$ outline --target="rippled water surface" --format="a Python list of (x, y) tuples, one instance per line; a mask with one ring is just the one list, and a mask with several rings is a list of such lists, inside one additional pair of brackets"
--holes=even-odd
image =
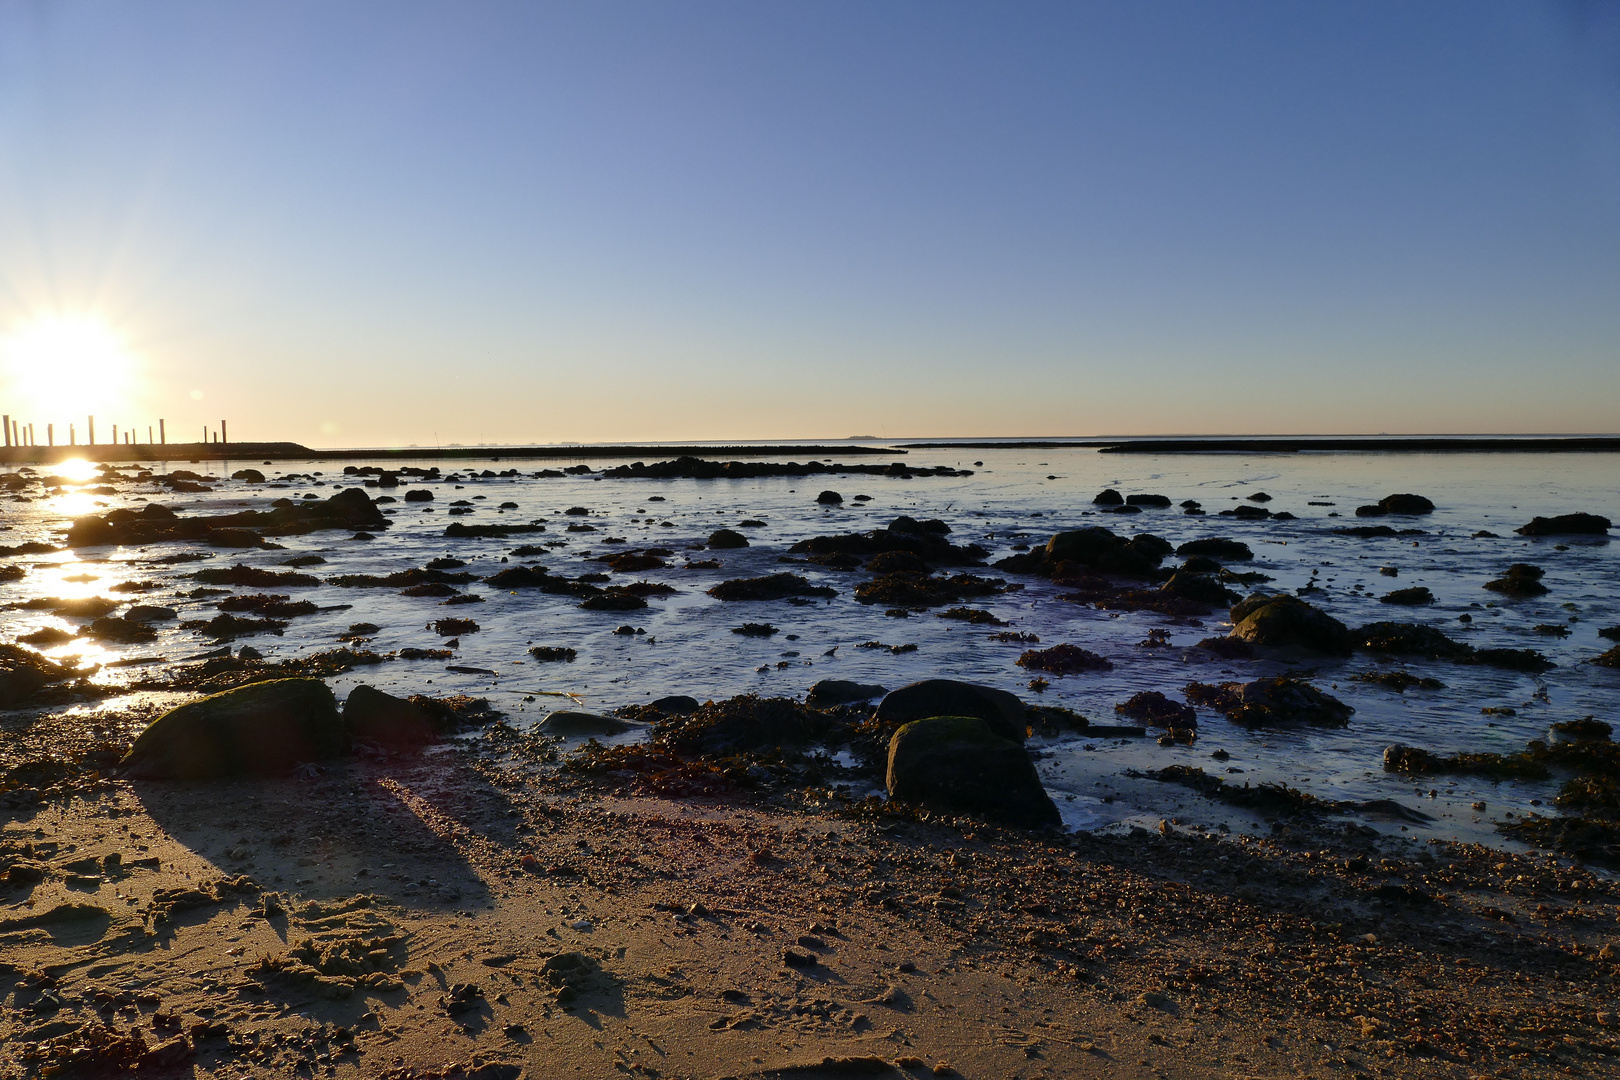
[[(1039, 695), (1015, 661), (1024, 646), (990, 641), (990, 629), (921, 614), (902, 619), (855, 601), (852, 588), (869, 575), (780, 562), (795, 540), (875, 528), (902, 514), (948, 521), (954, 543), (980, 542), (995, 560), (1062, 530), (1096, 523), (1173, 542), (1223, 535), (1248, 542), (1271, 591), (1318, 585), (1309, 599), (1351, 626), (1380, 619), (1421, 620), (1477, 647), (1538, 648), (1558, 665), (1541, 677), (1449, 663), (1356, 658), (1296, 666), (1357, 710), (1347, 729), (1249, 733), (1202, 709), (1195, 745), (1163, 748), (1148, 740), (1055, 739), (1040, 766), (1071, 825), (1100, 825), (1151, 810), (1148, 797), (1112, 781), (1119, 769), (1187, 762), (1247, 780), (1279, 779), (1327, 798), (1397, 798), (1438, 817), (1428, 835), (1479, 835), (1492, 819), (1550, 801), (1556, 783), (1495, 785), (1469, 778), (1416, 785), (1381, 771), (1383, 747), (1398, 741), (1438, 750), (1519, 750), (1554, 722), (1592, 715), (1615, 722), (1620, 672), (1581, 663), (1611, 646), (1596, 631), (1620, 623), (1615, 548), (1600, 538), (1521, 539), (1511, 531), (1534, 516), (1586, 511), (1620, 519), (1612, 454), (1278, 454), (1124, 455), (1072, 449), (912, 450), (908, 463), (973, 469), (971, 477), (906, 479), (868, 476), (706, 481), (531, 477), (536, 470), (574, 462), (456, 462), (440, 481), (402, 485), (434, 490), (433, 504), (392, 503), (392, 527), (366, 542), (335, 531), (279, 539), (285, 550), (224, 551), (205, 547), (207, 562), (160, 566), (151, 560), (189, 549), (179, 543), (9, 558), (29, 571), (0, 594), (11, 604), (39, 596), (97, 596), (178, 608), (182, 619), (213, 617), (215, 599), (188, 599), (190, 571), (238, 562), (275, 569), (292, 556), (320, 554), (314, 574), (389, 573), (452, 554), (481, 576), (526, 561), (572, 576), (605, 569), (588, 557), (655, 545), (675, 550), (670, 569), (616, 578), (665, 582), (680, 591), (631, 613), (580, 611), (572, 598), (467, 586), (485, 602), (452, 607), (386, 590), (318, 587), (282, 591), (337, 609), (292, 619), (284, 635), (239, 639), (275, 659), (328, 648), (354, 622), (379, 625), (367, 647), (383, 652), (443, 644), (427, 624), (446, 616), (475, 618), (480, 630), (460, 637), (453, 664), (500, 674), (453, 674), (445, 661), (393, 661), (332, 680), (338, 693), (361, 681), (388, 691), (483, 694), (517, 718), (540, 715), (554, 699), (523, 700), (536, 692), (563, 692), (597, 712), (677, 693), (710, 699), (747, 692), (800, 696), (819, 678), (852, 679), (890, 687), (936, 675), (986, 682), (1112, 724), (1114, 705), (1142, 689), (1180, 696), (1186, 682), (1258, 677), (1287, 669), (1273, 662), (1224, 661), (1190, 645), (1227, 630), (1222, 613), (1194, 621), (1105, 612), (1056, 598), (1066, 591), (1042, 579), (978, 570), (1025, 584), (1024, 590), (973, 602), (1047, 645), (1072, 641), (1112, 660), (1113, 671), (1053, 679)], [(113, 480), (111, 495), (73, 488), (46, 498), (0, 503), (0, 544), (56, 540), (75, 515), (155, 500), (183, 514), (225, 512), (360, 482), (336, 463), (164, 463), (224, 477), (247, 464), (263, 469), (271, 484), (219, 480), (210, 492), (176, 495), (143, 481)], [(787, 569), (839, 591), (831, 601), (722, 603), (704, 592), (719, 581)], [(1330, 529), (1355, 522), (1353, 508), (1397, 491), (1427, 495), (1439, 507), (1431, 517), (1389, 521), (1424, 533), (1392, 540), (1335, 536)], [(215, 648), (211, 640), (164, 623), (155, 643), (108, 647), (84, 637), (44, 651), (101, 663), (159, 656), (174, 661)], [(1185, 516), (1177, 505), (1130, 516), (1094, 514), (1091, 499), (1102, 487), (1202, 501), (1208, 516)], [(1550, 593), (1535, 600), (1508, 600), (1481, 588), (1514, 561), (1543, 566)], [(446, 539), (448, 521), (479, 523), (544, 521), (546, 533), (505, 539)], [(1351, 677), (1396, 666), (1443, 681), (1445, 689), (1392, 692)], [(9, 607), (3, 619), (7, 641), (49, 625), (76, 632), (89, 622)], [(1240, 521), (1215, 512), (1262, 490), (1295, 521)], [(748, 549), (700, 551), (710, 532), (751, 519)], [(1377, 602), (1390, 589), (1427, 585), (1439, 603), (1415, 610)], [(575, 663), (536, 663), (530, 645), (572, 646)], [(782, 631), (770, 639), (737, 636), (732, 627), (769, 620)], [(518, 543), (552, 544), (538, 559), (509, 556)], [(117, 683), (143, 668), (106, 666), (96, 678)], [(1169, 648), (1142, 647), (1153, 627), (1168, 630)], [(858, 647), (870, 641), (918, 646), (908, 653)], [(156, 583), (142, 594), (113, 591), (129, 580)], [(825, 487), (845, 497), (835, 508), (814, 501)], [(713, 558), (720, 569), (686, 569), (682, 561)], [(452, 501), (467, 500), (471, 513), (449, 517)], [(596, 532), (566, 532), (568, 522), (588, 522)], [(1233, 756), (1219, 767), (1208, 756), (1220, 747)], [(1517, 715), (1482, 715), (1481, 708), (1507, 706)], [(521, 478), (475, 476), (517, 467)], [(560, 513), (577, 505), (592, 511), (586, 519)], [(1566, 625), (1566, 638), (1535, 630)]]

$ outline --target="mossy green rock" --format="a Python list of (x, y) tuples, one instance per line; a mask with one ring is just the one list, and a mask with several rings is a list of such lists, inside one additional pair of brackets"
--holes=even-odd
[(343, 708), (343, 722), (347, 740), (351, 743), (363, 743), (393, 749), (409, 749), (437, 742), (441, 736), (432, 714), (413, 701), (398, 698), (363, 684), (350, 691)]
[(1043, 788), (1031, 758), (1021, 743), (1001, 737), (979, 717), (943, 716), (909, 722), (895, 732), (890, 741), (886, 782), (890, 797), (943, 812), (981, 815), (1011, 825), (1031, 828), (1057, 826), (1061, 820), (1057, 808)]
[(1028, 733), (1027, 710), (1019, 697), (1007, 691), (951, 679), (927, 679), (906, 685), (886, 694), (876, 710), (876, 720), (887, 725), (897, 725), (933, 717), (948, 716), (976, 717), (984, 721), (996, 735), (1021, 744)]
[(1295, 647), (1330, 655), (1350, 655), (1355, 641), (1347, 625), (1292, 595), (1280, 594), (1274, 596), (1258, 595), (1247, 598), (1231, 608), (1230, 616), (1234, 626), (1232, 636), (1254, 645), (1272, 647)]
[(301, 763), (333, 758), (345, 750), (345, 730), (332, 693), (322, 681), (313, 679), (283, 679), (252, 684), (179, 706), (155, 720), (138, 738), (120, 765), (123, 777), (134, 779), (206, 779), (236, 776), (285, 774)]

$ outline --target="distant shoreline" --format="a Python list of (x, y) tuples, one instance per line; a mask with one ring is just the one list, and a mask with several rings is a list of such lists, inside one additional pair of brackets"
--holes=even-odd
[(612, 445), (435, 447), (320, 449), (289, 442), (262, 442), (197, 443), (73, 446), (0, 448), (0, 462), (15, 465), (38, 465), (78, 459), (102, 462), (219, 461), (443, 459), (500, 460), (504, 459), (665, 458), (684, 456), (724, 457), (733, 459), (767, 457), (823, 457), (833, 455), (891, 456), (907, 454), (906, 450), (884, 446), (768, 445)]
[(1370, 452), (1620, 452), (1620, 436), (1540, 437), (1426, 437), (1327, 437), (1028, 440), (953, 442), (903, 442), (895, 445), (908, 449), (1030, 449), (1095, 448), (1102, 453), (1214, 453), (1218, 452), (1283, 453), (1347, 451)]

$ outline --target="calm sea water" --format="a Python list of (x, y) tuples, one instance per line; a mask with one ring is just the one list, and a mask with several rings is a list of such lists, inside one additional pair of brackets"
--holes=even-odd
[[(1042, 742), (1041, 770), (1067, 818), (1077, 828), (1154, 814), (1159, 785), (1116, 786), (1110, 778), (1126, 768), (1186, 763), (1217, 771), (1240, 768), (1242, 780), (1280, 780), (1327, 798), (1395, 798), (1440, 819), (1425, 834), (1484, 838), (1500, 814), (1549, 804), (1557, 784), (1493, 784), (1468, 779), (1419, 785), (1381, 771), (1382, 749), (1396, 741), (1438, 750), (1519, 750), (1553, 722), (1591, 715), (1620, 722), (1620, 672), (1580, 663), (1613, 644), (1596, 635), (1620, 622), (1620, 551), (1591, 537), (1530, 540), (1511, 533), (1533, 516), (1588, 510), (1620, 520), (1612, 454), (1307, 454), (1105, 455), (1089, 449), (913, 450), (905, 460), (975, 469), (971, 477), (627, 481), (588, 476), (532, 479), (527, 474), (560, 464), (618, 465), (589, 459), (456, 462), (460, 479), (408, 487), (432, 488), (432, 510), (394, 503), (393, 526), (373, 542), (335, 531), (281, 539), (287, 550), (223, 552), (203, 564), (153, 566), (148, 560), (185, 549), (88, 550), (17, 559), (31, 571), (6, 596), (122, 596), (110, 587), (127, 580), (159, 581), (157, 591), (126, 598), (180, 609), (182, 618), (211, 618), (212, 602), (181, 597), (198, 565), (273, 566), (302, 553), (328, 560), (309, 572), (387, 574), (447, 553), (486, 575), (520, 542), (567, 541), (536, 561), (570, 576), (603, 569), (587, 556), (657, 545), (674, 549), (676, 566), (642, 576), (681, 590), (629, 614), (580, 611), (569, 598), (468, 586), (484, 603), (444, 607), (384, 590), (327, 587), (287, 591), (321, 604), (353, 607), (292, 620), (285, 635), (241, 639), (274, 659), (330, 648), (351, 623), (375, 622), (378, 652), (440, 644), (428, 624), (446, 615), (475, 618), (480, 632), (463, 635), (454, 663), (497, 671), (497, 676), (449, 673), (443, 661), (394, 661), (332, 680), (339, 695), (362, 681), (392, 692), (485, 694), (516, 718), (538, 717), (558, 699), (524, 703), (526, 693), (567, 692), (588, 710), (605, 711), (667, 695), (801, 695), (819, 678), (853, 679), (892, 688), (931, 675), (965, 678), (1075, 709), (1097, 722), (1115, 722), (1112, 706), (1144, 688), (1178, 697), (1187, 682), (1252, 678), (1285, 670), (1280, 664), (1220, 660), (1188, 647), (1227, 628), (1220, 613), (1188, 627), (1156, 615), (1110, 613), (1056, 599), (1063, 590), (1034, 577), (1023, 591), (976, 601), (1043, 646), (1070, 641), (1110, 658), (1113, 671), (1052, 679), (1042, 695), (1028, 689), (1030, 674), (1013, 665), (1023, 646), (991, 642), (988, 629), (933, 617), (898, 619), (855, 601), (852, 589), (866, 574), (781, 564), (793, 542), (820, 534), (872, 529), (899, 515), (943, 518), (958, 543), (978, 541), (994, 560), (1056, 531), (1097, 523), (1174, 542), (1219, 535), (1251, 544), (1254, 562), (1239, 567), (1275, 577), (1265, 590), (1295, 590), (1316, 579), (1312, 600), (1351, 626), (1383, 618), (1440, 625), (1449, 635), (1481, 647), (1536, 647), (1559, 666), (1540, 677), (1440, 662), (1324, 661), (1310, 669), (1317, 683), (1357, 709), (1347, 729), (1248, 732), (1201, 710), (1199, 740), (1192, 747), (1074, 738)], [(213, 492), (177, 497), (147, 484), (119, 483), (116, 496), (66, 495), (0, 505), (0, 543), (57, 538), (74, 515), (156, 500), (185, 514), (267, 506), (271, 499), (310, 491), (327, 496), (342, 477), (341, 463), (210, 463), (214, 476), (254, 464), (273, 479), (284, 473), (325, 474), (283, 489), (224, 481)], [(1413, 491), (1435, 501), (1437, 513), (1411, 522), (1426, 534), (1397, 540), (1333, 536), (1330, 529), (1355, 522), (1355, 506)], [(704, 593), (724, 579), (792, 570), (840, 594), (830, 602), (720, 603)], [(212, 649), (213, 642), (160, 623), (155, 644), (104, 647), (85, 638), (47, 651), (107, 663), (140, 655), (174, 660)], [(1092, 514), (1091, 498), (1104, 487), (1197, 500), (1210, 512), (1187, 517), (1175, 506), (1131, 516)], [(1514, 561), (1546, 569), (1547, 596), (1507, 601), (1481, 587)], [(549, 531), (507, 540), (446, 540), (446, 523), (546, 521)], [(1366, 671), (1402, 667), (1446, 686), (1402, 695), (1351, 678)], [(1242, 521), (1216, 515), (1235, 501), (1264, 490), (1271, 510), (1292, 512), (1296, 520)], [(756, 518), (751, 548), (700, 553), (696, 549), (717, 528)], [(7, 640), (47, 625), (76, 629), (83, 621), (12, 609), (4, 612)], [(1376, 598), (1394, 588), (1426, 585), (1440, 601), (1431, 608), (1381, 605)], [(535, 663), (529, 645), (564, 645), (579, 651), (568, 664)], [(565, 533), (566, 507), (591, 509), (596, 533)], [(771, 622), (782, 629), (771, 639), (742, 637), (729, 631), (744, 622)], [(1151, 627), (1169, 629), (1171, 648), (1139, 648)], [(679, 558), (718, 558), (719, 570), (684, 570)], [(822, 488), (836, 488), (846, 501), (833, 509), (814, 503)], [(917, 645), (915, 653), (858, 648), (864, 641)], [(135, 678), (139, 668), (103, 668), (108, 682)], [(518, 468), (523, 477), (475, 479), (471, 473)], [(448, 503), (468, 499), (471, 515), (447, 516)], [(1568, 637), (1547, 636), (1534, 627), (1561, 624)], [(1484, 707), (1512, 707), (1514, 717), (1481, 714)], [(1224, 748), (1233, 756), (1218, 769), (1209, 754)]]

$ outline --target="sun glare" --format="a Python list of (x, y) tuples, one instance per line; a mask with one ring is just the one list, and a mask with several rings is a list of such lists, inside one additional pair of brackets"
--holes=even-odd
[(7, 409), (12, 415), (62, 423), (87, 414), (103, 413), (110, 425), (127, 407), (135, 372), (135, 359), (121, 338), (104, 321), (89, 315), (59, 315), (41, 318), (20, 327), (0, 341), (0, 359), (3, 363)]

